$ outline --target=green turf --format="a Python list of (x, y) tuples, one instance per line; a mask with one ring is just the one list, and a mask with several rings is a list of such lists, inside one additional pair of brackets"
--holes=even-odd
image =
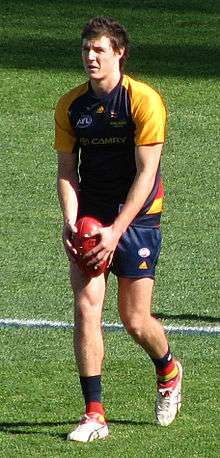
[[(218, 147), (217, 134), (219, 119), (219, 9), (216, 1), (153, 0), (109, 2), (105, 1), (33, 0), (6, 0), (1, 3), (2, 24), (0, 61), (1, 93), (0, 120), (2, 157), (0, 171), (1, 216), (0, 235), (1, 266), (0, 287), (0, 318), (43, 319), (72, 321), (72, 297), (68, 281), (68, 268), (60, 237), (62, 224), (56, 193), (56, 156), (52, 149), (54, 130), (53, 115), (55, 105), (60, 95), (84, 80), (80, 56), (80, 29), (91, 16), (98, 14), (110, 14), (121, 20), (130, 32), (132, 44), (126, 71), (157, 87), (165, 98), (169, 113), (168, 135), (162, 166), (166, 189), (165, 212), (163, 218), (164, 243), (159, 265), (154, 300), (154, 310), (165, 318), (165, 324), (216, 325), (219, 316), (217, 223), (219, 215), (217, 176)], [(64, 436), (81, 412), (81, 401), (75, 368), (72, 362), (71, 332), (0, 329), (0, 352), (3, 381), (0, 385), (1, 412), (0, 417), (3, 430), (0, 437), (3, 456), (54, 456), (85, 456), (140, 457), (219, 456), (216, 440), (217, 405), (214, 383), (217, 391), (217, 338), (189, 337), (172, 338), (172, 345), (183, 360), (186, 368), (184, 406), (182, 415), (170, 430), (157, 430), (153, 424), (153, 376), (151, 367), (124, 334), (108, 334), (106, 340), (109, 356), (106, 360), (104, 389), (112, 433), (109, 441), (83, 447), (65, 443)], [(104, 315), (105, 321), (117, 321), (116, 294), (116, 282), (112, 275)], [(145, 384), (144, 371), (145, 363), (149, 378)], [(123, 408), (126, 389), (127, 409)]]
[(78, 383), (78, 377), (72, 362), (71, 331), (20, 330), (8, 329), (1, 332), (4, 352), (1, 358), (1, 369), (3, 376), (1, 384), (1, 401), (0, 442), (3, 455), (9, 457), (19, 456), (23, 457), (34, 456), (49, 457), (72, 456), (93, 456), (141, 458), (148, 457), (162, 458), (165, 454), (169, 457), (218, 457), (216, 445), (218, 425), (218, 375), (216, 371), (217, 346), (215, 337), (181, 337), (171, 338), (173, 348), (184, 362), (185, 374), (184, 378), (183, 407), (180, 415), (170, 428), (157, 428), (154, 423), (155, 384), (152, 366), (147, 358), (123, 332), (106, 334), (106, 357), (103, 376), (103, 391), (111, 434), (109, 440), (84, 445), (65, 442), (66, 435), (76, 423), (82, 411), (82, 403)]

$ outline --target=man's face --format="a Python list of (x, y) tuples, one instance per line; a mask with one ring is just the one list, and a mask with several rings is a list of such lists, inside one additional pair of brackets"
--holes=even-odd
[(125, 50), (123, 49), (116, 53), (113, 49), (109, 38), (105, 36), (101, 36), (90, 40), (84, 39), (82, 43), (82, 58), (85, 70), (88, 75), (90, 79), (98, 81), (115, 74), (115, 71), (118, 71), (119, 67), (119, 62)]

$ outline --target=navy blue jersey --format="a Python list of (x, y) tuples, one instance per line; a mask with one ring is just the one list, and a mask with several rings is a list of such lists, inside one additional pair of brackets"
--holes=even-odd
[[(105, 224), (111, 224), (116, 216), (120, 207), (125, 201), (136, 174), (135, 151), (135, 146), (163, 143), (165, 138), (166, 111), (162, 99), (156, 91), (146, 84), (138, 82), (124, 74), (116, 87), (108, 94), (103, 97), (98, 97), (93, 91), (89, 81), (71, 91), (60, 99), (57, 106), (55, 115), (56, 127), (55, 150), (77, 155), (80, 190), (80, 200), (79, 204), (80, 214), (91, 214), (99, 218)], [(150, 195), (136, 218), (141, 225), (158, 226), (162, 209), (163, 187), (159, 167), (158, 169), (154, 185)]]

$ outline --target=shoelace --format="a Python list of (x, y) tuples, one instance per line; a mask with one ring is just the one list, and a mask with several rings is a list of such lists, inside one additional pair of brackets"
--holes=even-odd
[(102, 416), (98, 414), (89, 415), (85, 414), (81, 417), (80, 421), (80, 425), (82, 425), (88, 423), (90, 421), (96, 421), (100, 423), (105, 422), (101, 420), (104, 420)]
[(89, 420), (89, 418), (86, 414), (82, 416), (80, 420), (80, 426), (82, 424), (86, 424)]
[(172, 392), (173, 391), (172, 388), (159, 388), (159, 392), (162, 396), (163, 397), (170, 397), (170, 395)]
[(175, 379), (170, 381), (171, 382), (164, 383), (160, 383), (158, 384), (159, 392), (164, 397), (169, 397), (173, 390), (175, 389), (178, 382), (178, 375)]

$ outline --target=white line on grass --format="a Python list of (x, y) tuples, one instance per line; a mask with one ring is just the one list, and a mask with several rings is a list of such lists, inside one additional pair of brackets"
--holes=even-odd
[[(18, 319), (2, 318), (0, 321), (0, 327), (14, 327), (18, 328), (22, 327), (33, 328), (45, 328), (66, 329), (70, 329), (74, 328), (74, 323), (69, 323), (57, 321), (37, 320), (24, 320)], [(213, 327), (203, 327), (181, 326), (165, 325), (164, 328), (169, 333), (175, 334), (196, 335), (214, 335), (220, 334), (220, 327), (217, 326)], [(107, 323), (103, 322), (103, 328), (109, 331), (119, 331), (124, 330), (123, 324), (117, 323)]]

